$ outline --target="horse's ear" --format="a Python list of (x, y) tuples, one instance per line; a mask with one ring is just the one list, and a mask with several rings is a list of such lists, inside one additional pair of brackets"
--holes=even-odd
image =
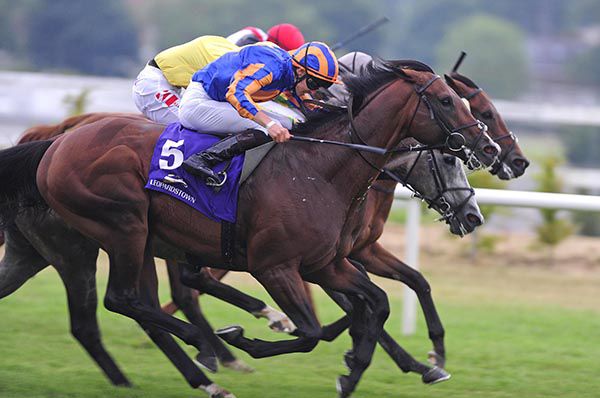
[(450, 76), (446, 74), (444, 74), (444, 77), (446, 82), (453, 90), (457, 91), (457, 85), (455, 79), (454, 79)]
[(410, 81), (414, 81), (416, 80), (416, 76), (419, 72), (409, 68), (399, 68), (395, 69), (396, 72), (400, 77)]

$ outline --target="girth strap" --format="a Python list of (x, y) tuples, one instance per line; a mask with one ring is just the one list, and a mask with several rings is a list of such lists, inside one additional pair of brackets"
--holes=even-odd
[(232, 265), (233, 261), (233, 253), (235, 245), (235, 223), (231, 223), (226, 221), (221, 221), (221, 253), (224, 264)]

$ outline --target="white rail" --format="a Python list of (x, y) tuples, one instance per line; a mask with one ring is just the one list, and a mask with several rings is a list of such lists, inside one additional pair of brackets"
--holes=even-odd
[[(479, 204), (487, 204), (518, 207), (543, 208), (566, 210), (600, 211), (600, 196), (592, 196), (568, 194), (499, 190), (476, 188), (475, 197)], [(403, 187), (397, 186), (395, 194), (395, 199), (410, 199), (407, 209), (406, 232), (406, 249), (405, 256), (407, 263), (418, 270), (419, 242), (420, 214), (419, 200), (412, 199), (412, 192)], [(403, 310), (402, 333), (406, 335), (415, 334), (416, 328), (417, 298), (413, 291), (405, 286)]]

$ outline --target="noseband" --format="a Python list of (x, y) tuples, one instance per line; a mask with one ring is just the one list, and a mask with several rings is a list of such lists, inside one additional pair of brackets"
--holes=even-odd
[(502, 150), (500, 157), (498, 157), (496, 162), (489, 171), (494, 175), (497, 174), (507, 158), (514, 150), (518, 142), (518, 138), (514, 135), (512, 131), (507, 134), (493, 139), (494, 142), (498, 142), (503, 139), (510, 138), (512, 142), (506, 151)]
[[(438, 149), (445, 148), (453, 152), (457, 152), (466, 149), (474, 153), (473, 148), (477, 146), (487, 130), (487, 126), (477, 119), (473, 122), (459, 127), (453, 128), (439, 115), (431, 104), (426, 95), (427, 89), (433, 85), (433, 83), (440, 79), (440, 75), (435, 75), (421, 87), (415, 84), (413, 87), (419, 99), (407, 128), (409, 131), (418, 113), (421, 103), (425, 103), (429, 111), (431, 119), (435, 121), (445, 134), (447, 138), (444, 144), (425, 147), (428, 149)], [(353, 96), (350, 96), (347, 108), (350, 126), (350, 132), (351, 142), (355, 142), (353, 137), (357, 138), (359, 143), (363, 145), (368, 145), (365, 140), (361, 137), (354, 123), (353, 106)], [(465, 146), (466, 140), (461, 131), (475, 126), (479, 127), (480, 133), (470, 149)], [(367, 106), (378, 94), (396, 81), (392, 81), (382, 87), (372, 95), (366, 103), (361, 105), (361, 109)], [(458, 140), (459, 144), (452, 144), (453, 140)], [(365, 157), (361, 154), (364, 160), (373, 166)], [(398, 149), (393, 149), (389, 152), (398, 152)]]
[[(461, 187), (448, 187), (443, 177), (436, 159), (433, 150), (420, 151), (405, 176), (401, 177), (395, 171), (384, 168), (383, 172), (386, 177), (395, 181), (401, 184), (413, 192), (414, 196), (426, 202), (429, 208), (436, 210), (441, 216), (440, 220), (448, 222), (457, 217), (457, 215), (466, 205), (471, 198), (475, 193), (473, 188), (469, 186)], [(427, 162), (430, 173), (433, 177), (436, 189), (435, 195), (429, 197), (420, 193), (411, 186), (408, 182), (415, 168), (424, 152), (427, 152)], [(458, 191), (469, 191), (469, 195), (464, 200), (454, 206), (447, 201), (445, 194), (449, 192), (455, 192)]]
[[(491, 174), (496, 175), (499, 171), (505, 161), (510, 153), (515, 149), (518, 139), (511, 130), (509, 133), (492, 139), (495, 143), (499, 143), (503, 139), (509, 138), (512, 140), (510, 145), (507, 150), (502, 150), (500, 156), (496, 158), (496, 162), (492, 165), (490, 170)], [(469, 101), (479, 94), (483, 92), (482, 88), (478, 88), (470, 93), (461, 97)], [(470, 155), (469, 161), (472, 157)]]

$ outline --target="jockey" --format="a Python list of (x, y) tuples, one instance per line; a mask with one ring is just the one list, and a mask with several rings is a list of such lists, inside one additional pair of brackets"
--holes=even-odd
[(228, 36), (227, 39), (238, 46), (242, 46), (255, 43), (268, 41), (272, 42), (287, 51), (294, 50), (301, 46), (304, 42), (304, 37), (300, 30), (294, 25), (287, 23), (275, 25), (269, 29), (267, 33), (260, 29), (255, 27), (247, 27)]
[(138, 75), (132, 89), (133, 101), (140, 112), (149, 119), (155, 122), (166, 124), (178, 121), (178, 110), (181, 89), (187, 87), (193, 74), (197, 71), (227, 52), (238, 51), (239, 47), (222, 37), (216, 36), (202, 36), (188, 42), (162, 51), (152, 59)]
[[(327, 88), (337, 81), (338, 73), (338, 65), (336, 57), (326, 44), (319, 42), (307, 42), (297, 49), (288, 53), (277, 46), (261, 43), (244, 47), (238, 52), (227, 53), (193, 75), (192, 80), (181, 100), (179, 115), (180, 122), (184, 127), (205, 132), (225, 132), (235, 134), (220, 141), (204, 151), (191, 156), (183, 162), (184, 169), (193, 174), (204, 177), (208, 185), (221, 185), (223, 181), (210, 167), (269, 141), (269, 136), (279, 143), (289, 140), (291, 136), (288, 130), (293, 126), (290, 119), (269, 110), (269, 101), (288, 89), (296, 98), (312, 93), (322, 87)], [(263, 107), (259, 107), (255, 102), (264, 102)]]

